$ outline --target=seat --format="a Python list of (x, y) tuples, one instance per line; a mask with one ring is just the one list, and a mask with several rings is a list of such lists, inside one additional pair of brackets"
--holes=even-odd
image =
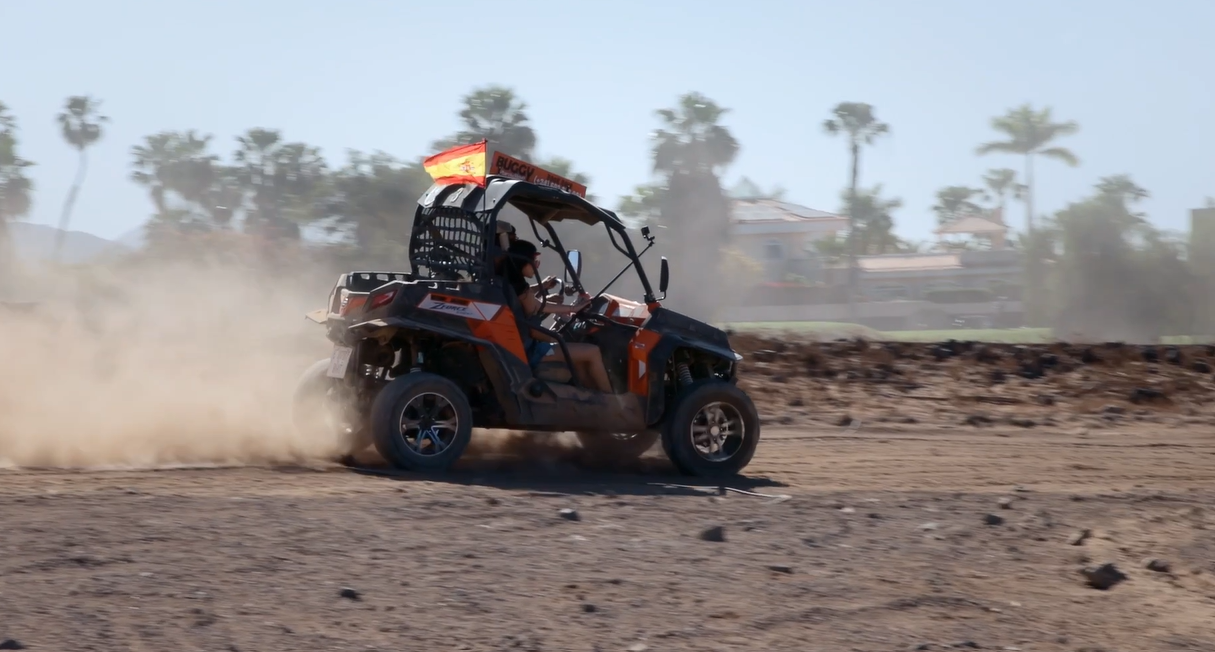
[[(523, 307), (508, 285), (499, 277), (496, 281), (506, 299), (506, 303), (514, 316), (525, 351), (529, 350), (535, 340), (533, 336), (534, 329), (539, 329), (543, 332), (552, 336), (557, 340), (561, 340), (559, 335), (542, 327), (531, 324), (524, 315)], [(555, 361), (541, 362), (531, 367), (534, 377), (547, 382), (570, 384), (573, 379), (570, 365), (563, 361)]]

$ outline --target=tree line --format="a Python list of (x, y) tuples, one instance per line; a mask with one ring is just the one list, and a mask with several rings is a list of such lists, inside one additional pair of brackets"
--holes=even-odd
[[(131, 148), (131, 179), (146, 189), (153, 211), (147, 230), (150, 249), (206, 234), (239, 232), (273, 244), (300, 242), (304, 227), (319, 227), (363, 259), (385, 260), (403, 255), (414, 203), (431, 182), (418, 157), (407, 161), (382, 152), (348, 151), (343, 162), (330, 161), (314, 146), (290, 139), (278, 129), (254, 128), (236, 138), (229, 156), (222, 159), (212, 136), (188, 130), (153, 133)], [(1091, 195), (1048, 217), (1034, 214), (1035, 166), (1040, 159), (1077, 167), (1080, 158), (1057, 141), (1079, 131), (1077, 122), (1056, 120), (1050, 108), (1035, 108), (1027, 103), (991, 120), (998, 139), (976, 146), (977, 156), (1008, 155), (1020, 157), (1022, 172), (1004, 166), (986, 171), (978, 184), (951, 185), (939, 190), (933, 210), (940, 226), (973, 216), (1006, 224), (1009, 203), (1019, 201), (1025, 206), (1024, 228), (1013, 241), (1027, 258), (1025, 283), (1034, 324), (1076, 322), (1081, 302), (1072, 296), (1112, 275), (1091, 274), (1094, 242), (1100, 242), (1103, 264), (1149, 265), (1144, 293), (1156, 294), (1167, 268), (1168, 283), (1185, 284), (1176, 277), (1185, 269), (1185, 249), (1177, 239), (1153, 228), (1133, 207), (1149, 194), (1125, 174), (1101, 179)], [(657, 127), (651, 137), (651, 179), (614, 204), (619, 214), (663, 225), (678, 248), (665, 250), (675, 269), (698, 281), (681, 290), (694, 303), (709, 306), (719, 302), (717, 266), (703, 264), (704, 253), (728, 246), (730, 202), (721, 180), (742, 147), (722, 121), (730, 110), (695, 91), (679, 97), (674, 106), (656, 111)], [(839, 211), (851, 221), (845, 238), (816, 243), (822, 253), (850, 261), (850, 286), (856, 287), (856, 256), (921, 250), (923, 246), (895, 236), (895, 213), (904, 206), (900, 198), (884, 196), (882, 184), (862, 185), (863, 152), (893, 130), (870, 104), (845, 101), (835, 106), (823, 124), (824, 133), (841, 138), (846, 147), (850, 183), (842, 191)], [(433, 143), (432, 152), (484, 139), (497, 149), (590, 186), (592, 180), (568, 158), (537, 158), (538, 135), (530, 120), (527, 104), (508, 87), (488, 86), (471, 91), (459, 101), (460, 130)], [(0, 103), (0, 239), (6, 224), (29, 214), (35, 190), (27, 174), (32, 162), (20, 155), (17, 121)], [(78, 152), (78, 172), (63, 206), (59, 228), (68, 229), (75, 199), (87, 174), (87, 151), (104, 137), (108, 120), (95, 97), (69, 97), (57, 119), (65, 144)], [(601, 241), (579, 234), (568, 236), (592, 257), (608, 252)], [(1156, 311), (1186, 319), (1184, 305)], [(945, 246), (967, 248), (984, 246), (977, 240)]]

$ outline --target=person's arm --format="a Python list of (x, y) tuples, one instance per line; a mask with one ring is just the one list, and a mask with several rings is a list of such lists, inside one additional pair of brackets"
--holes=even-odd
[(572, 305), (566, 305), (558, 303), (543, 303), (531, 291), (522, 293), (520, 299), (526, 312), (530, 315), (537, 315), (541, 313), (557, 315), (567, 315), (576, 313), (588, 304), (590, 300), (586, 297), (582, 297), (577, 302)]
[(557, 278), (554, 276), (550, 276), (540, 282), (529, 286), (532, 291), (537, 292), (546, 291), (557, 285)]

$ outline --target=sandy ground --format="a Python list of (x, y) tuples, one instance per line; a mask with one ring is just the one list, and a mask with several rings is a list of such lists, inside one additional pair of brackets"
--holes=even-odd
[[(949, 649), (1111, 651), (1215, 650), (1215, 440), (1209, 427), (1131, 423), (1099, 430), (994, 425), (943, 429), (932, 424), (861, 424), (853, 426), (767, 426), (757, 459), (734, 487), (761, 496), (710, 487), (686, 488), (658, 457), (628, 471), (593, 471), (557, 458), (543, 463), (507, 457), (475, 457), (445, 478), (384, 477), (330, 466), (105, 472), (0, 471), (0, 640), (39, 650), (944, 650)], [(1127, 579), (1105, 591), (1090, 587), (1081, 570), (1113, 562)], [(722, 526), (725, 541), (702, 540), (704, 529)]]

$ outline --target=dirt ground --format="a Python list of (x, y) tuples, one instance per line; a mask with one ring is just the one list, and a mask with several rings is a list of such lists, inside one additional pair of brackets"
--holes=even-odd
[[(1209, 404), (1213, 378), (1202, 347), (1152, 353), (1128, 347), (1024, 348), (965, 345), (925, 346), (788, 345), (745, 338), (747, 386), (757, 398), (765, 424), (758, 455), (742, 477), (725, 490), (680, 479), (659, 456), (622, 470), (589, 468), (564, 441), (477, 447), (456, 471), (442, 477), (383, 475), (324, 464), (271, 467), (95, 471), (16, 469), (0, 471), (0, 649), (61, 650), (864, 650), (1039, 650), (1094, 651), (1215, 650), (1215, 442)], [(1111, 563), (1125, 579), (1101, 591), (1083, 573)], [(705, 540), (704, 531), (718, 526), (725, 540)]]

